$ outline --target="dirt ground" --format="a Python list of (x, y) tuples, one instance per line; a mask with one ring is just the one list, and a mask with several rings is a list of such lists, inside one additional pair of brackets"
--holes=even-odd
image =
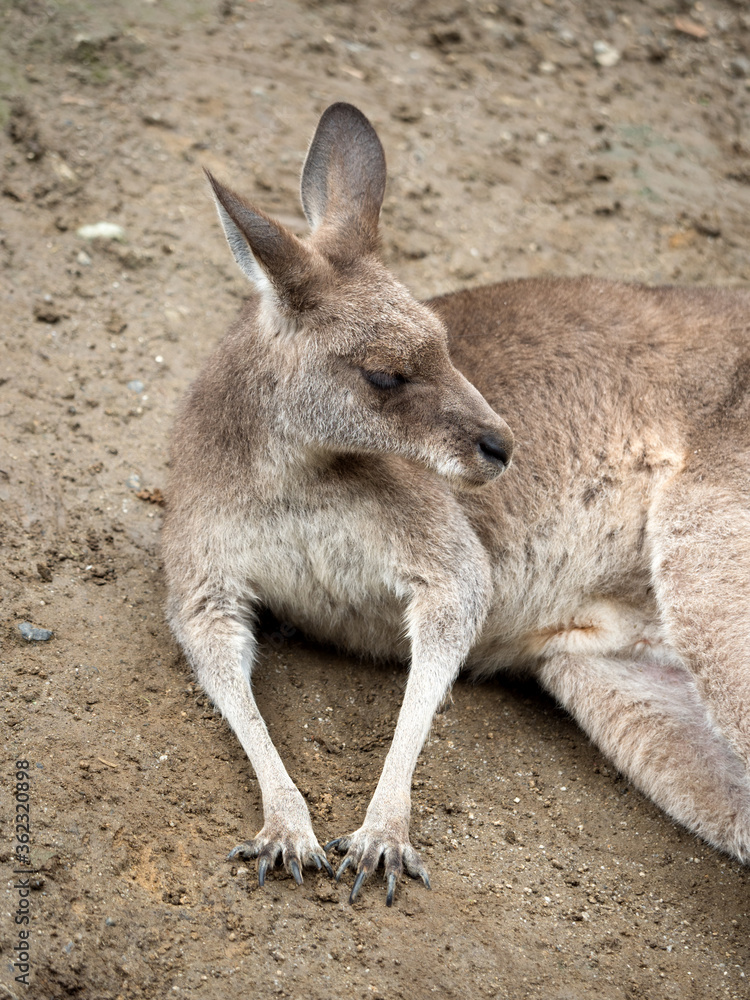
[[(3, 695), (2, 859), (5, 876), (0, 932), (0, 998), (105, 1000), (166, 997), (423, 998), (742, 998), (750, 996), (749, 872), (678, 828), (615, 773), (563, 713), (534, 689), (508, 681), (456, 685), (453, 708), (438, 718), (415, 775), (412, 839), (429, 865), (434, 890), (404, 882), (390, 910), (379, 879), (350, 907), (347, 888), (311, 872), (301, 887), (279, 873), (260, 891), (252, 867), (225, 861), (228, 850), (262, 825), (257, 783), (234, 736), (201, 695), (164, 624), (158, 536), (168, 434), (177, 401), (248, 292), (219, 230), (200, 167), (205, 165), (301, 233), (305, 229), (296, 190), (302, 158), (319, 113), (334, 99), (352, 100), (372, 118), (385, 144), (391, 174), (383, 214), (385, 257), (420, 296), (509, 276), (593, 273), (656, 282), (750, 284), (750, 14), (745, 2), (398, 0), (389, 2), (138, 0), (132, 3), (5, 0), (0, 5), (0, 543), (0, 673)], [(358, 827), (387, 749), (404, 683), (401, 670), (367, 666), (312, 645), (267, 620), (256, 686), (259, 704), (292, 776), (307, 796), (321, 842)], [(31, 762), (31, 987), (15, 982), (17, 889), (11, 792), (17, 758)], [(122, 226), (124, 238), (87, 240), (76, 231), (102, 221)], [(24, 620), (55, 633), (49, 641), (24, 641), (18, 627)]]

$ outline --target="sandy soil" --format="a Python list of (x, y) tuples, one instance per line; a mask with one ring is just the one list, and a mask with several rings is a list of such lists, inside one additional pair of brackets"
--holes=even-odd
[[(750, 283), (750, 16), (744, 3), (611, 0), (607, 3), (427, 0), (362, 3), (170, 0), (133, 3), (21, 0), (0, 4), (0, 280), (2, 335), (0, 362), (0, 672), (3, 688), (3, 911), (0, 920), (0, 998), (308, 997), (317, 1000), (408, 997), (597, 998), (739, 998), (749, 996), (749, 872), (677, 828), (615, 773), (566, 717), (534, 689), (511, 683), (457, 684), (453, 708), (438, 718), (415, 775), (413, 839), (430, 866), (434, 890), (404, 883), (390, 911), (378, 881), (350, 908), (346, 888), (310, 873), (301, 888), (280, 873), (259, 891), (253, 871), (224, 860), (229, 849), (261, 826), (258, 786), (235, 739), (200, 693), (164, 625), (158, 536), (165, 450), (175, 404), (247, 292), (219, 231), (200, 168), (204, 164), (301, 232), (296, 178), (319, 113), (334, 99), (353, 100), (373, 119), (386, 146), (391, 174), (383, 218), (386, 257), (419, 295), (510, 276), (594, 272), (658, 282)], [(387, 749), (404, 683), (401, 671), (360, 665), (268, 623), (256, 682), (259, 702), (288, 768), (307, 796), (321, 841), (358, 826)], [(31, 988), (13, 981), (17, 926), (10, 788), (16, 758), (31, 763), (32, 893)], [(84, 241), (77, 228), (104, 221), (122, 226), (124, 241)], [(18, 627), (23, 620), (55, 631), (48, 642), (25, 642)]]

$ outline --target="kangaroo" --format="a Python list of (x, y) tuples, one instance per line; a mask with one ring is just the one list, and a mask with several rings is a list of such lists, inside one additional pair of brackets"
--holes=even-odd
[[(259, 884), (279, 861), (299, 884), (306, 865), (333, 873), (326, 851), (344, 855), (335, 877), (354, 869), (350, 902), (382, 862), (389, 906), (403, 870), (430, 886), (428, 873), (409, 840), (412, 774), (435, 715), (462, 667), (479, 676), (510, 669), (532, 677), (566, 708), (614, 765), (679, 823), (745, 863), (750, 854), (750, 291), (651, 287), (586, 278), (514, 280), (418, 302), (386, 269), (379, 256), (378, 220), (386, 179), (384, 151), (370, 122), (353, 106), (337, 102), (320, 119), (301, 174), (301, 201), (312, 232), (304, 241), (208, 175), (228, 244), (256, 293), (188, 393), (174, 431), (163, 544), (169, 622), (202, 686), (230, 724), (253, 765), (262, 792), (263, 828), (229, 857), (257, 858)], [(306, 805), (280, 759), (254, 701), (250, 681), (257, 654), (256, 610), (263, 606), (308, 634), (355, 654), (402, 660), (411, 665), (393, 740), (361, 827), (320, 846)]]

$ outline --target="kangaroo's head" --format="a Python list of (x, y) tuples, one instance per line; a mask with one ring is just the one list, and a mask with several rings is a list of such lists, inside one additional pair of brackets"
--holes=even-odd
[(350, 104), (338, 103), (325, 110), (311, 143), (302, 174), (301, 199), (312, 232), (305, 242), (209, 176), (223, 228), (238, 265), (258, 289), (259, 301), (253, 333), (262, 343), (264, 363), (273, 372), (275, 427), (293, 447), (305, 453), (396, 453), (425, 465), (462, 487), (480, 486), (499, 476), (510, 460), (513, 437), (507, 425), (450, 361), (445, 328), (433, 312), (415, 299), (386, 269), (379, 258), (378, 220), (386, 181), (385, 157), (379, 139), (366, 117)]

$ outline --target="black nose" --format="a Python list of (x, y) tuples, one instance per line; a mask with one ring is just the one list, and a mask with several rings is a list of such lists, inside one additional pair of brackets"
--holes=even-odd
[(479, 451), (486, 460), (494, 464), (504, 468), (508, 465), (510, 458), (509, 450), (501, 439), (489, 433), (484, 435), (479, 439), (478, 444)]

